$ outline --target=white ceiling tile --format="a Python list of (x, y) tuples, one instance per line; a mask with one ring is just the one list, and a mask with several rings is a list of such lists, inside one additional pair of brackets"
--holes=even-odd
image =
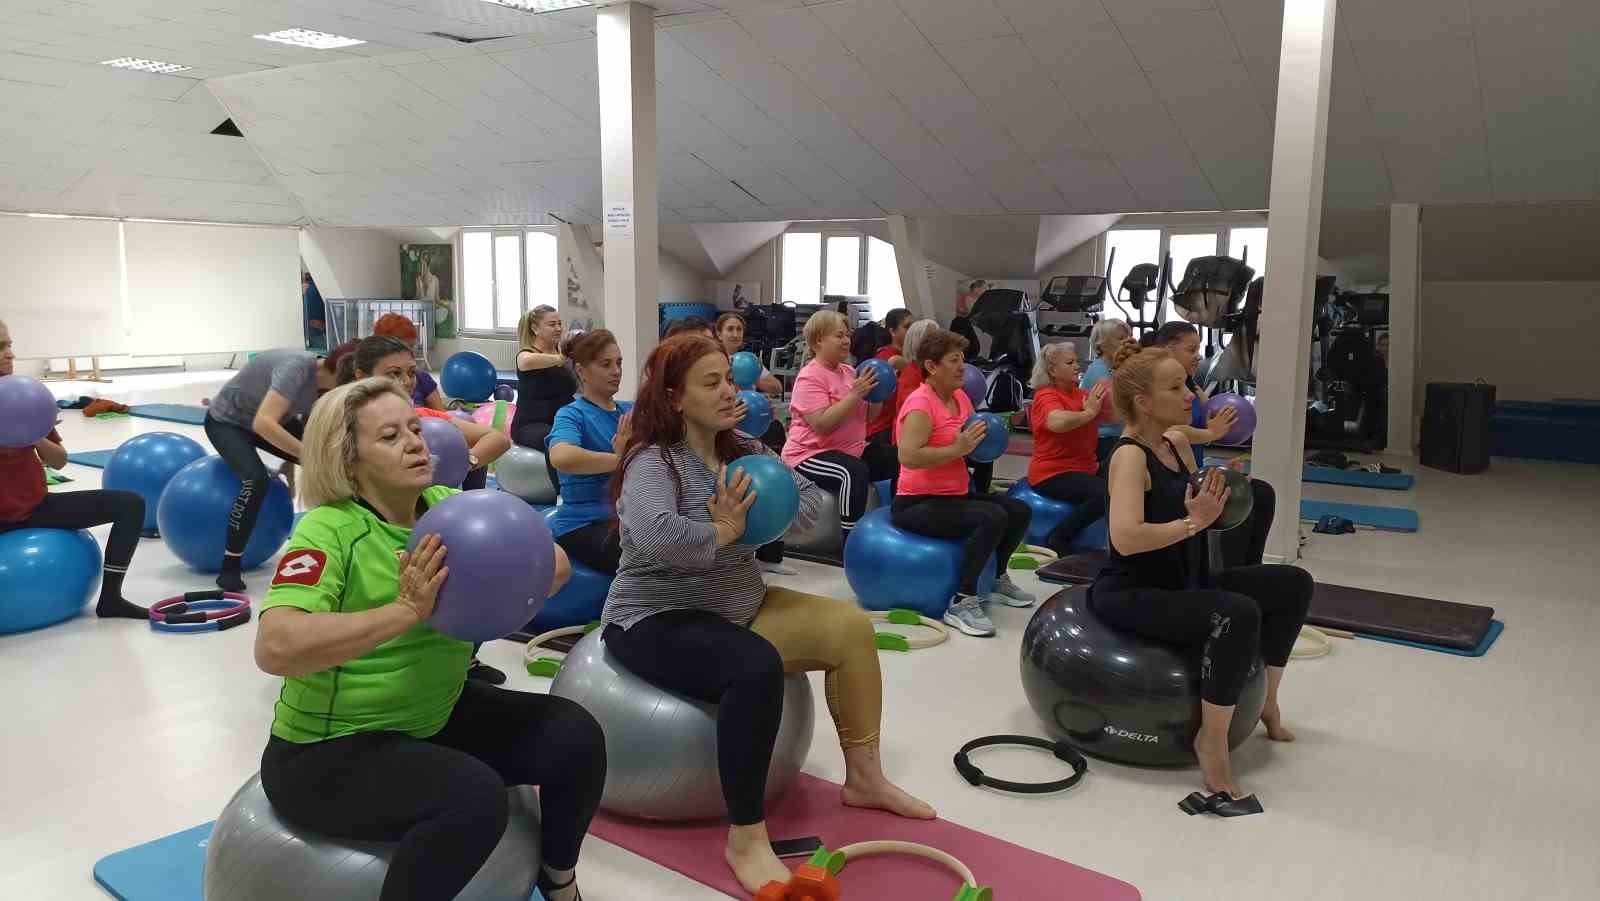
[(1119, 20), (1120, 31), (1142, 67), (1149, 72), (1172, 66), (1197, 69), (1220, 63), (1229, 64), (1238, 59), (1239, 54), (1221, 16), (1214, 9), (1166, 13), (1154, 18)]
[(1467, 40), (1473, 35), (1473, 28), (1467, 0), (1449, 0), (1445, 2), (1397, 3), (1384, 0), (1340, 0), (1338, 26), (1358, 46), (1368, 43), (1409, 44), (1420, 42), (1429, 43), (1439, 40)]
[(1222, 204), (1202, 172), (1184, 147), (1167, 144), (1149, 148), (1132, 155), (1118, 156), (1117, 165), (1149, 211), (1213, 210), (1221, 208)]
[(927, 41), (913, 23), (901, 11), (893, 0), (844, 0), (840, 2), (815, 6), (810, 9), (852, 53), (863, 56), (910, 46), (927, 45)]
[(1138, 62), (1113, 23), (1093, 23), (1086, 25), (1025, 32), (1022, 36), (1035, 58), (1045, 64), (1045, 74), (1067, 89), (1089, 85), (1105, 75), (1139, 71)]
[(995, 0), (898, 0), (899, 6), (928, 40), (934, 44), (1006, 35), (1015, 33), (1010, 23), (995, 5)]
[(751, 36), (756, 44), (780, 60), (821, 56), (833, 57), (845, 55), (849, 52), (844, 44), (808, 8), (794, 8), (768, 12), (756, 13), (740, 17), (737, 21)]
[(1024, 33), (1031, 30), (1078, 26), (1091, 23), (1108, 21), (1109, 19), (1101, 0), (995, 0), (996, 6), (1018, 33)]
[(1066, 201), (1070, 209), (1082, 212), (1132, 212), (1140, 209), (1140, 203), (1127, 181), (1113, 162), (1102, 156), (1072, 154), (1039, 160), (1040, 169)]

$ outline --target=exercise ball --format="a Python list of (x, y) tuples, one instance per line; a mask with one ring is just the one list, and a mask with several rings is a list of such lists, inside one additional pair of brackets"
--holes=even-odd
[[(1038, 546), (1048, 546), (1048, 537), (1070, 514), (1074, 508), (1073, 504), (1044, 495), (1035, 491), (1025, 479), (1015, 482), (1006, 494), (1028, 505), (1033, 512), (1025, 538), (1026, 543)], [(1108, 524), (1104, 517), (1088, 525), (1074, 537), (1072, 549), (1076, 551), (1103, 550), (1108, 547)]]
[[(892, 522), (889, 507), (879, 507), (866, 513), (853, 529), (845, 543), (844, 566), (846, 578), (863, 607), (870, 610), (910, 609), (934, 618), (942, 617), (959, 585), (960, 567), (964, 545), (961, 540), (932, 538), (902, 530)], [(980, 597), (986, 597), (994, 585), (993, 555), (983, 568), (978, 587)]]
[(510, 402), (515, 400), (515, 390), (512, 386), (498, 382), (492, 393), (492, 400)]
[(102, 560), (100, 548), (90, 533), (82, 530), (24, 528), (0, 534), (0, 635), (40, 628), (72, 618), (93, 598), (101, 576)]
[[(358, 841), (327, 836), (290, 825), (278, 816), (255, 775), (234, 794), (217, 820), (206, 845), (202, 897), (208, 901), (285, 901), (289, 899), (325, 899), (329, 901), (377, 901), (397, 843)], [(458, 901), (525, 901), (533, 895), (541, 864), (538, 796), (530, 786), (507, 788), (509, 817), (499, 843), (469, 883), (455, 896)]]
[(1205, 412), (1208, 419), (1225, 408), (1232, 408), (1238, 414), (1234, 425), (1217, 443), (1224, 445), (1242, 445), (1251, 438), (1256, 427), (1257, 421), (1255, 407), (1251, 401), (1237, 394), (1225, 392), (1211, 397), (1205, 404)]
[(980, 464), (992, 462), (1004, 454), (1009, 444), (1009, 431), (1005, 422), (1001, 417), (993, 413), (983, 412), (974, 414), (963, 423), (962, 430), (966, 429), (981, 421), (987, 428), (985, 436), (967, 458)]
[(516, 414), (516, 404), (508, 401), (495, 400), (495, 402), (479, 405), (468, 417), (482, 426), (496, 428), (509, 436), (511, 430), (511, 426)]
[[(1200, 725), (1200, 647), (1189, 649), (1166, 646), (1111, 629), (1094, 616), (1086, 601), (1087, 588), (1067, 589), (1046, 600), (1034, 614), (1022, 637), (1020, 675), (1027, 700), (1049, 731), (1088, 754), (1123, 763), (1150, 766), (1188, 766), (1196, 763), (1191, 745)], [(1229, 729), (1229, 747), (1237, 747), (1253, 732), (1266, 698), (1265, 668), (1257, 661), (1250, 671)]]
[(987, 391), (987, 381), (983, 372), (971, 363), (964, 364), (962, 389), (968, 396), (974, 408), (981, 408), (985, 403)]
[(459, 487), (470, 470), (469, 449), (464, 435), (453, 421), (435, 417), (422, 417), (421, 422), (421, 434), (433, 464), (433, 485)]
[(753, 353), (746, 351), (739, 351), (731, 357), (731, 376), (736, 386), (742, 389), (753, 389), (759, 380), (762, 368), (759, 358)]
[(567, 583), (547, 601), (542, 610), (534, 617), (526, 630), (535, 634), (553, 629), (585, 625), (599, 620), (612, 582), (612, 578), (574, 559), (570, 559), (571, 575)]
[(738, 472), (748, 473), (751, 481), (750, 489), (756, 496), (755, 503), (747, 510), (745, 532), (736, 540), (742, 544), (763, 545), (772, 542), (789, 529), (798, 511), (799, 495), (791, 470), (777, 457), (765, 454), (752, 454), (733, 461), (727, 468), (727, 478), (731, 483)]
[[(166, 545), (180, 560), (199, 573), (214, 573), (220, 571), (226, 544), (229, 517), (242, 482), (219, 456), (211, 455), (185, 465), (168, 483), (157, 506), (157, 526)], [(294, 523), (293, 503), (286, 485), (280, 479), (272, 478), (267, 481), (267, 494), (241, 560), (242, 568), (247, 570), (259, 567), (279, 551), (292, 532)]]
[(857, 372), (858, 376), (871, 372), (875, 378), (874, 388), (864, 397), (868, 403), (883, 403), (894, 396), (897, 385), (897, 374), (893, 367), (885, 359), (871, 358), (862, 363)]
[(496, 480), (501, 490), (532, 504), (552, 504), (556, 502), (558, 492), (550, 476), (545, 454), (537, 450), (519, 445), (514, 445), (494, 464)]
[(549, 596), (555, 570), (554, 543), (544, 515), (512, 495), (491, 491), (468, 491), (447, 497), (426, 511), (413, 529), (407, 547), (412, 551), (426, 535), (439, 534), (447, 553), (448, 574), (439, 592), (429, 623), (440, 632), (460, 640), (477, 642), (497, 639), (522, 628), (538, 614)]
[(1212, 465), (1202, 468), (1189, 478), (1193, 487), (1197, 492), (1211, 471), (1221, 472), (1228, 492), (1222, 512), (1209, 528), (1218, 531), (1226, 531), (1237, 527), (1246, 521), (1253, 511), (1254, 494), (1247, 474), (1227, 466)]
[(121, 443), (103, 469), (102, 487), (109, 490), (124, 490), (139, 494), (145, 501), (144, 529), (148, 531), (157, 529), (157, 511), (161, 494), (177, 472), (189, 464), (206, 456), (205, 448), (191, 438), (171, 432), (152, 432), (136, 436)]
[[(584, 636), (567, 655), (549, 692), (582, 705), (598, 721), (604, 733), (607, 751), (607, 773), (601, 808), (611, 813), (653, 820), (700, 821), (727, 817), (718, 768), (716, 707), (671, 693), (629, 672), (606, 651), (601, 629)], [(782, 718), (768, 771), (765, 799), (769, 805), (792, 784), (809, 752), (814, 725), (814, 706), (809, 682), (805, 673), (786, 674)]]
[(13, 374), (0, 377), (0, 447), (29, 447), (48, 436), (54, 428), (59, 409), (50, 390), (36, 379), (22, 375)]
[(739, 400), (746, 404), (746, 414), (739, 424), (737, 430), (751, 437), (759, 438), (766, 433), (773, 419), (773, 410), (768, 397), (756, 391), (742, 390), (738, 394)]
[(497, 373), (492, 362), (481, 354), (469, 351), (460, 351), (448, 358), (441, 370), (440, 384), (447, 396), (474, 402), (482, 402), (490, 399), (497, 383)]

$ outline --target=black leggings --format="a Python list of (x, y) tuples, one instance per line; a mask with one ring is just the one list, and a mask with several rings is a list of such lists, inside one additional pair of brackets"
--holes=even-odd
[(991, 554), (995, 555), (995, 574), (997, 578), (1004, 575), (1011, 556), (1022, 542), (1031, 521), (1031, 508), (1022, 502), (1004, 495), (970, 494), (964, 496), (952, 495), (918, 495), (896, 496), (892, 502), (891, 519), (897, 527), (925, 536), (949, 539), (965, 539), (958, 590), (962, 595), (977, 596), (979, 578)]
[(1259, 565), (1225, 569), (1217, 579), (1218, 589), (1175, 590), (1150, 588), (1105, 589), (1098, 585), (1093, 588), (1091, 601), (1094, 612), (1111, 627), (1166, 644), (1202, 648), (1201, 695), (1205, 701), (1226, 707), (1236, 704), (1250, 669), (1258, 654), (1268, 666), (1285, 667), (1307, 613), (1314, 589), (1312, 575), (1296, 566)]
[(1073, 553), (1071, 546), (1076, 536), (1093, 522), (1107, 515), (1107, 481), (1099, 475), (1079, 472), (1067, 472), (1059, 474), (1031, 487), (1038, 493), (1074, 505), (1072, 512), (1049, 534), (1046, 544), (1061, 557)]
[(889, 479), (893, 485), (898, 482), (899, 467), (897, 450), (891, 445), (868, 443), (859, 458), (838, 450), (821, 452), (801, 462), (794, 469), (839, 499), (841, 526), (847, 537), (866, 510), (867, 501), (874, 482)]
[(349, 840), (397, 842), (379, 901), (450, 901), (468, 883), (502, 838), (508, 818), (506, 786), (539, 785), (543, 863), (554, 871), (575, 868), (583, 839), (600, 800), (607, 770), (604, 736), (596, 720), (576, 703), (548, 695), (506, 690), (469, 680), (444, 729), (425, 740), (394, 731), (370, 732), (308, 744), (295, 744), (273, 736), (262, 757), (261, 779), (268, 798), (284, 819), (308, 829)]
[(605, 645), (630, 672), (655, 685), (706, 703), (717, 704), (717, 748), (721, 785), (732, 825), (752, 825), (765, 820), (763, 800), (768, 769), (782, 716), (785, 670), (779, 651), (766, 639), (747, 628), (705, 611), (675, 610), (654, 614), (625, 630), (612, 624), (604, 632)]
[(533, 449), (544, 455), (551, 483), (559, 495), (560, 477), (558, 470), (550, 463), (546, 441), (552, 428), (552, 423), (534, 421), (513, 428), (511, 436), (515, 444)]
[(786, 429), (781, 421), (774, 417), (771, 424), (767, 430), (759, 439), (776, 454), (781, 455), (786, 441)]
[(114, 490), (85, 490), (47, 494), (24, 521), (13, 523), (0, 523), (0, 533), (29, 528), (76, 530), (112, 523), (112, 528), (104, 549), (104, 576), (101, 587), (102, 593), (120, 596), (122, 577), (128, 568), (139, 541), (145, 515), (145, 503), (142, 496), (133, 492)]
[(616, 523), (609, 521), (602, 521), (589, 524), (557, 537), (556, 541), (567, 553), (570, 559), (608, 576), (614, 577), (620, 564), (620, 538)]
[[(275, 446), (252, 430), (216, 420), (207, 414), (203, 427), (210, 443), (241, 482), (241, 487), (229, 515), (226, 554), (235, 557), (242, 556), (252, 534), (261, 508), (265, 502), (271, 476), (257, 451), (264, 450), (290, 463), (298, 463), (298, 457)], [(305, 423), (303, 417), (295, 417), (281, 424), (296, 439), (302, 438)]]
[(1259, 479), (1251, 478), (1250, 483), (1253, 495), (1253, 507), (1251, 515), (1244, 523), (1220, 534), (1222, 558), (1227, 568), (1262, 565), (1267, 540), (1275, 515), (1276, 497), (1275, 490), (1267, 483)]

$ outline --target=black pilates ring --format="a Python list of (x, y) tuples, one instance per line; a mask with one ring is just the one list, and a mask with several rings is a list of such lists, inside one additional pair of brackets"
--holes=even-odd
[(251, 617), (251, 601), (248, 595), (215, 589), (187, 592), (187, 593), (160, 601), (151, 606), (149, 616), (150, 625), (153, 630), (180, 634), (199, 632), (223, 631), (249, 622)]
[[(968, 783), (974, 786), (985, 786), (1014, 793), (1043, 794), (1058, 792), (1076, 785), (1087, 772), (1088, 762), (1084, 756), (1065, 742), (1020, 735), (993, 735), (975, 739), (965, 744), (954, 756), (954, 765)], [(1073, 769), (1073, 774), (1065, 779), (1042, 783), (1022, 783), (996, 779), (988, 776), (979, 768), (970, 762), (969, 755), (974, 750), (998, 745), (1019, 745), (1049, 751)]]

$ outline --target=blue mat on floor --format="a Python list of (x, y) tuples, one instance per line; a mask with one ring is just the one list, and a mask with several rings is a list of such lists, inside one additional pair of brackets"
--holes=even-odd
[(115, 452), (115, 448), (107, 450), (95, 450), (68, 454), (68, 462), (89, 467), (103, 469)]
[(1476, 647), (1469, 649), (1456, 648), (1401, 639), (1360, 633), (1356, 633), (1360, 638), (1461, 656), (1480, 657), (1485, 655), (1504, 630), (1505, 626), (1503, 622), (1497, 619), (1492, 621), (1483, 638)]
[(1303, 481), (1316, 483), (1333, 484), (1391, 490), (1407, 490), (1413, 487), (1415, 479), (1414, 475), (1407, 473), (1376, 473), (1365, 470), (1342, 470), (1329, 467), (1307, 466), (1303, 468)]
[(131, 416), (170, 422), (194, 425), (203, 425), (207, 411), (202, 407), (177, 404), (157, 403), (130, 406), (129, 411)]
[(1300, 519), (1304, 521), (1316, 521), (1327, 514), (1348, 518), (1360, 526), (1368, 526), (1386, 531), (1417, 532), (1420, 524), (1418, 514), (1411, 509), (1375, 506), (1303, 499), (1301, 503)]

